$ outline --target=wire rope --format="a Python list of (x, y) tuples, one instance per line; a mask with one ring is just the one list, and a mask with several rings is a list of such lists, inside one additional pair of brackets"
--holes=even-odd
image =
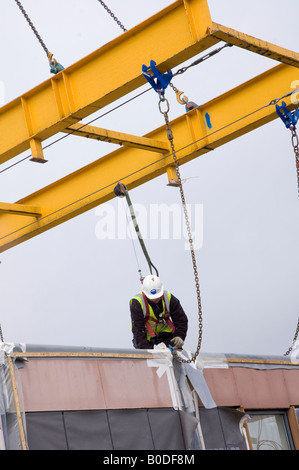
[[(194, 141), (186, 146), (176, 151), (178, 152), (196, 143), (213, 135), (242, 120), (247, 118), (256, 113), (269, 106), (274, 105), (283, 99), (295, 93), (298, 93), (299, 87), (291, 92), (288, 93), (279, 98), (272, 99), (269, 103), (243, 116), (208, 134), (201, 138)], [(70, 136), (77, 131), (105, 116), (125, 105), (141, 96), (151, 90), (153, 88), (149, 88), (127, 100), (108, 111), (86, 123), (85, 123), (79, 128), (59, 138), (43, 147), (43, 150), (48, 148), (62, 140)], [(10, 169), (28, 159), (33, 155), (29, 153), (29, 155), (16, 162), (9, 166), (1, 170), (0, 169), (0, 174)], [(163, 158), (167, 158), (170, 154), (169, 155)]]
[[(225, 45), (212, 51), (196, 60), (189, 65), (179, 69), (175, 72), (173, 76), (185, 73), (189, 68), (199, 64), (204, 61), (208, 59), (218, 53), (226, 47), (230, 47), (232, 44), (225, 44)], [(102, 117), (119, 108), (142, 95), (151, 90), (153, 88), (149, 88), (144, 91), (138, 94), (132, 98), (128, 100), (124, 101), (124, 102), (98, 117), (95, 118), (87, 123), (82, 125), (77, 131), (81, 129), (85, 126), (94, 122)], [(0, 174), (5, 171), (30, 158), (33, 154), (30, 154), (6, 168), (0, 171)], [(43, 150), (71, 135), (75, 132), (75, 130), (57, 139), (53, 142), (44, 147), (43, 146)], [(177, 94), (178, 92), (175, 86), (170, 83), (170, 85)], [(102, 4), (105, 2), (101, 2)], [(20, 1), (16, 0), (14, 1)]]
[[(80, 130), (86, 126), (102, 118), (121, 107), (127, 104), (131, 101), (141, 96), (147, 92), (151, 90), (151, 88), (149, 88), (127, 100), (95, 118), (94, 118), (88, 122), (83, 124), (78, 128), (77, 128), (52, 142), (44, 146), (43, 149), (44, 150), (61, 141), (67, 138), (79, 130)], [(25, 157), (11, 165), (1, 170), (0, 169), (0, 174), (10, 169), (20, 163), (28, 159), (33, 155), (31, 154), (30, 154)]]

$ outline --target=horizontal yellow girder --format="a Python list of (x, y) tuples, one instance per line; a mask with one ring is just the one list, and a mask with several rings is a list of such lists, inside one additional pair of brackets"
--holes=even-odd
[(292, 66), (299, 67), (299, 54), (297, 53), (259, 39), (213, 22), (209, 33), (214, 37), (218, 39), (263, 56)]
[(160, 153), (169, 153), (169, 146), (168, 142), (157, 141), (157, 140), (144, 137), (140, 137), (118, 132), (100, 128), (88, 125), (84, 125), (83, 123), (78, 123), (70, 126), (63, 131), (70, 134), (89, 138), (93, 139), (126, 146), (138, 148), (145, 150), (149, 150)]
[(299, 67), (299, 54), (249, 36), (211, 21), (207, 0), (179, 0), (155, 15), (61, 72), (4, 106), (0, 110), (0, 164), (22, 152), (31, 148), (34, 161), (45, 162), (40, 142), (51, 136), (70, 127), (83, 118), (146, 83), (141, 73), (142, 63), (149, 64), (151, 59), (155, 60), (159, 69), (162, 73), (170, 69), (220, 41), (224, 41), (293, 66)]
[(30, 148), (30, 140), (43, 141), (137, 88), (147, 83), (141, 72), (143, 64), (149, 65), (152, 58), (157, 64), (159, 71), (163, 73), (220, 41), (208, 33), (212, 25), (207, 0), (178, 0), (158, 13), (64, 70), (0, 109), (0, 164)]
[(6, 203), (0, 202), (0, 214), (6, 213), (9, 214), (23, 215), (36, 217), (40, 217), (42, 214), (41, 209), (38, 207), (29, 206), (21, 204), (16, 204)]
[[(276, 67), (175, 120), (171, 124), (174, 135), (178, 161), (182, 164), (231, 140), (277, 117), (273, 104), (266, 106), (274, 99), (284, 96), (298, 78), (299, 55), (295, 53), (212, 22), (206, 0), (179, 0), (91, 54), (0, 109), (0, 164), (31, 147), (33, 161), (45, 162), (41, 141), (61, 131), (121, 144), (126, 146), (44, 188), (14, 204), (0, 203), (0, 251), (3, 251), (88, 210), (114, 197), (113, 188), (120, 179), (129, 189), (167, 172), (170, 183), (176, 186), (176, 177), (164, 126), (143, 137), (139, 137), (89, 126), (77, 122), (147, 82), (141, 74), (142, 64), (149, 64), (151, 59), (155, 60), (158, 68), (163, 73), (222, 40), (251, 51), (287, 64)], [(290, 97), (285, 97), (289, 109), (293, 109), (294, 105)]]
[[(4, 214), (0, 214), (0, 251), (3, 251), (80, 214), (114, 197), (113, 190), (118, 181), (123, 182), (129, 190), (164, 173), (173, 165), (172, 156), (128, 147), (123, 147), (17, 202), (26, 206), (41, 207), (42, 217), (34, 221), (28, 222), (28, 217)], [(222, 95), (179, 117), (171, 122), (178, 162), (182, 164), (189, 161), (270, 121), (277, 118), (275, 107), (271, 101), (281, 97), (290, 92), (291, 83), (299, 77), (298, 69), (287, 65), (281, 64)], [(161, 126), (144, 137), (164, 142), (166, 135), (165, 127)], [(296, 108), (291, 96), (286, 96), (284, 100), (290, 110)]]

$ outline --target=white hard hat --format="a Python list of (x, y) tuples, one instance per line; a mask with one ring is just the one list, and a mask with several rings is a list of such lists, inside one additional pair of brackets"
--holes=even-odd
[(143, 291), (147, 298), (152, 299), (156, 299), (162, 296), (163, 294), (163, 285), (159, 277), (158, 277), (154, 275), (149, 275), (144, 278), (143, 283)]

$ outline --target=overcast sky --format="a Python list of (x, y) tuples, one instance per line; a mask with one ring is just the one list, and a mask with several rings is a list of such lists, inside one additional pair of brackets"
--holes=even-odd
[[(186, 200), (189, 205), (191, 225), (198, 243), (196, 253), (203, 309), (203, 331), (202, 352), (281, 355), (288, 349), (294, 335), (299, 311), (299, 205), (294, 156), (290, 133), (279, 118), (272, 122), (181, 167)], [(85, 346), (116, 349), (133, 347), (130, 326), (129, 301), (140, 289), (138, 269), (148, 275), (147, 264), (136, 240), (132, 240), (125, 216), (126, 205), (118, 198), (0, 254), (0, 320), (5, 341), (19, 343)], [(179, 298), (189, 318), (189, 330), (185, 344), (186, 349), (195, 350), (198, 338), (198, 314), (192, 262), (186, 243), (178, 189), (167, 186), (167, 176), (163, 175), (131, 191), (130, 195), (139, 215), (147, 248), (166, 288)], [(47, 46), (65, 68), (123, 33), (97, 0), (22, 0), (24, 6)], [(0, 101), (2, 106), (50, 77), (48, 63), (42, 48), (13, 0), (0, 0), (1, 27), (0, 32), (1, 67)], [(13, 202), (114, 150), (117, 146), (70, 136), (45, 150), (46, 165), (40, 165), (27, 160), (0, 174), (0, 201)], [(299, 7), (297, 0), (252, 0), (246, 3), (235, 0), (208, 0), (213, 21), (292, 50), (299, 51), (298, 20)], [(174, 85), (183, 90), (190, 100), (202, 104), (278, 64), (273, 61), (233, 46), (173, 80)], [(157, 94), (152, 91), (94, 122), (100, 127), (141, 136), (163, 124), (163, 116), (159, 113)], [(173, 2), (168, 1), (106, 0), (108, 5), (128, 30)], [(155, 212), (161, 203), (177, 212), (176, 218), (167, 235)], [(172, 90), (167, 89), (171, 120), (185, 112), (178, 103)], [(1, 171), (29, 154), (26, 152), (0, 166)], [(299, 71), (294, 68), (294, 79), (299, 79)], [(149, 86), (146, 85), (129, 96), (133, 96)], [(108, 235), (104, 240), (105, 221)]]

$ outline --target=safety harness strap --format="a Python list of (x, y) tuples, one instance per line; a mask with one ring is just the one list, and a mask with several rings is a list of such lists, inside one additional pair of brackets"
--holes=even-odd
[[(143, 299), (143, 309), (145, 316), (145, 320), (144, 318), (145, 324), (145, 325), (151, 337), (155, 337), (156, 335), (151, 326), (149, 322), (150, 314), (149, 310), (149, 306), (145, 295), (143, 291), (142, 293)], [(152, 317), (152, 322), (157, 323), (158, 323), (158, 320), (153, 318)]]
[[(159, 320), (150, 316), (149, 305), (146, 297), (144, 293), (145, 292), (142, 292), (143, 308), (144, 315), (145, 317), (144, 322), (145, 320), (145, 326), (147, 329), (151, 337), (155, 337), (158, 334), (154, 332), (149, 320), (150, 319), (152, 323), (154, 323), (158, 324)], [(165, 297), (164, 292), (162, 298), (165, 308), (165, 312), (163, 318), (166, 322), (170, 328), (173, 333), (175, 329), (175, 328), (171, 320), (170, 321), (169, 306), (169, 301), (167, 293)], [(166, 296), (167, 302), (165, 299)]]

